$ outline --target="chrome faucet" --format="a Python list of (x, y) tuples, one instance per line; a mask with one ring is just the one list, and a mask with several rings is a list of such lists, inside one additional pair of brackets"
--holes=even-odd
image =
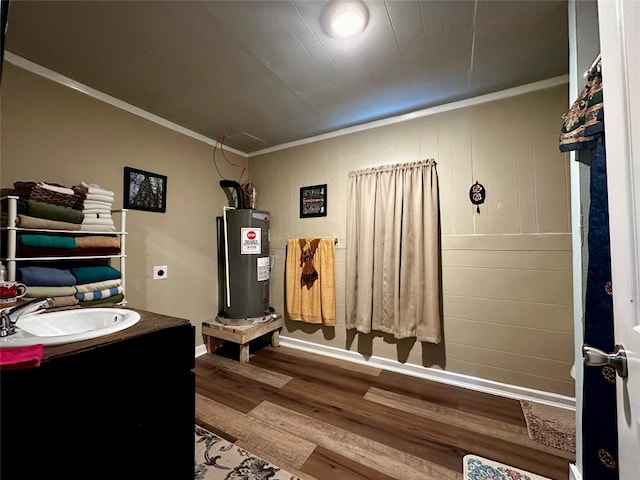
[(5, 337), (15, 333), (16, 331), (16, 324), (21, 317), (26, 314), (34, 311), (51, 307), (53, 303), (53, 299), (50, 297), (34, 299), (26, 303), (10, 308), (5, 309), (0, 312), (0, 337)]

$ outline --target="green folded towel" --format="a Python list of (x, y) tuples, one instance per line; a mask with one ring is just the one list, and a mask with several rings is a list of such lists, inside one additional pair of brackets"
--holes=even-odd
[(34, 200), (26, 200), (22, 199), (18, 201), (18, 213), (25, 215), (52, 220), (72, 223), (77, 224), (81, 224), (84, 218), (84, 214), (80, 210), (76, 210), (71, 208)]
[(80, 301), (79, 304), (80, 306), (87, 307), (102, 304), (109, 304), (111, 303), (116, 304), (120, 302), (124, 299), (124, 294), (117, 294), (112, 296), (100, 299), (87, 301)]
[(77, 284), (81, 284), (97, 282), (114, 279), (121, 278), (121, 272), (113, 267), (106, 265), (101, 266), (92, 266), (72, 268), (70, 269), (72, 274), (76, 277)]
[(76, 248), (76, 242), (74, 237), (58, 235), (30, 234), (19, 234), (19, 240), (22, 245), (33, 247), (57, 248), (72, 249)]

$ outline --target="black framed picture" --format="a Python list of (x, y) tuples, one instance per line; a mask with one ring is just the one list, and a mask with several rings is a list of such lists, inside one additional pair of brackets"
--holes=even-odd
[(300, 189), (300, 218), (327, 216), (327, 184), (322, 185), (318, 185), (302, 187)]
[(129, 167), (124, 167), (124, 183), (123, 208), (165, 213), (166, 209), (167, 177), (162, 175)]

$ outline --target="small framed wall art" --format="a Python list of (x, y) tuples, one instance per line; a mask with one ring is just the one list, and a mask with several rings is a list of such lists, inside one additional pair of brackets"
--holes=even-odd
[(162, 175), (141, 170), (130, 167), (124, 167), (123, 208), (165, 213), (166, 209), (167, 177)]
[(322, 185), (318, 185), (302, 187), (300, 189), (300, 218), (316, 217), (327, 216), (327, 184)]

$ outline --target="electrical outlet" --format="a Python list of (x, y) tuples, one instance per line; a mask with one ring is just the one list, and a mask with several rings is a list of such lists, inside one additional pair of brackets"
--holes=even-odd
[(154, 266), (153, 269), (153, 279), (155, 280), (162, 279), (166, 279), (168, 275), (168, 267), (167, 265), (164, 265), (160, 266)]

